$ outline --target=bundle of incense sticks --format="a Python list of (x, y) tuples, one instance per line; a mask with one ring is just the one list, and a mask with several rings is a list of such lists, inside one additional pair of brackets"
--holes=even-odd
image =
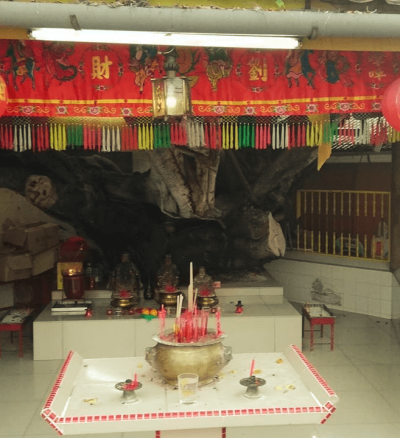
[[(175, 342), (182, 343), (201, 342), (209, 334), (208, 327), (209, 310), (198, 310), (196, 303), (196, 301), (198, 290), (196, 289), (193, 295), (193, 266), (191, 262), (190, 267), (190, 284), (188, 290), (188, 309), (182, 312), (183, 295), (177, 295), (177, 305), (173, 335)], [(160, 339), (166, 339), (167, 337), (165, 329), (167, 311), (162, 304), (161, 309), (158, 313), (159, 321), (159, 335)], [(215, 335), (212, 334), (213, 337), (220, 337), (223, 333), (221, 329), (221, 310), (218, 308), (215, 314), (216, 320), (216, 326)]]
[(202, 340), (207, 336), (208, 332), (208, 322), (209, 312), (206, 310), (199, 310), (195, 307), (193, 313), (187, 310), (182, 313), (176, 318), (175, 323), (174, 336), (176, 341), (180, 343), (185, 342), (185, 343), (198, 342)]

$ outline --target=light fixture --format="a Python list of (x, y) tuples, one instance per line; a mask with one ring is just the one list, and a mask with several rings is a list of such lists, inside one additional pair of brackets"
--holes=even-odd
[(188, 78), (181, 76), (175, 76), (179, 69), (177, 62), (176, 63), (177, 54), (175, 46), (164, 53), (166, 60), (164, 64), (164, 69), (167, 76), (159, 79), (152, 79), (153, 114), (155, 118), (172, 116), (179, 117), (190, 114), (191, 110), (190, 99), (190, 86)]
[(287, 36), (253, 35), (241, 35), (180, 33), (125, 31), (103, 30), (87, 29), (77, 30), (66, 28), (34, 28), (29, 31), (29, 39), (49, 41), (84, 42), (103, 43), (115, 43), (149, 45), (183, 46), (194, 47), (214, 47), (237, 48), (270, 49), (295, 49), (300, 47), (300, 43), (299, 38)]

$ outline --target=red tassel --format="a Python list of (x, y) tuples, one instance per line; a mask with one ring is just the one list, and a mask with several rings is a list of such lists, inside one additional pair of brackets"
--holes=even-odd
[(38, 149), (42, 151), (46, 150), (45, 139), (45, 134), (47, 131), (47, 125), (41, 125), (41, 142), (40, 149)]
[(41, 153), (43, 141), (43, 135), (42, 131), (43, 127), (42, 125), (38, 125), (37, 130), (37, 151)]
[(90, 150), (94, 150), (95, 148), (93, 132), (93, 126), (91, 125), (88, 126), (89, 148)]
[[(287, 148), (289, 151), (292, 147), (291, 136), (291, 126), (292, 125), (288, 124), (287, 129), (288, 130), (287, 134)], [(284, 135), (286, 135), (286, 128), (284, 124)]]
[(45, 125), (44, 136), (45, 150), (49, 150), (49, 131), (48, 124)]
[(260, 125), (256, 124), (255, 129), (255, 149), (260, 149), (260, 133), (259, 126)]
[(0, 132), (1, 148), (4, 149), (5, 149), (5, 142), (6, 144), (5, 139), (4, 130), (4, 126), (2, 123), (0, 126)]
[(8, 135), (8, 128), (5, 124), (4, 129), (4, 149), (8, 149), (9, 148)]
[(215, 149), (221, 149), (221, 124), (218, 124), (215, 128)]

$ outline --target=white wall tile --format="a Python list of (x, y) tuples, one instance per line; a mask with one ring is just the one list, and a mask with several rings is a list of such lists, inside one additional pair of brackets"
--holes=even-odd
[(390, 272), (381, 272), (381, 285), (388, 286), (392, 286), (392, 280), (393, 274)]
[(382, 272), (380, 271), (374, 270), (370, 270), (369, 279), (370, 279), (370, 283), (375, 285), (379, 285), (381, 284)]
[(357, 269), (353, 268), (344, 268), (343, 273), (343, 279), (345, 280), (352, 281), (356, 281), (356, 279)]
[(358, 314), (359, 313), (367, 314), (368, 310), (368, 298), (361, 296), (356, 296), (356, 303), (355, 310)]
[(356, 306), (356, 297), (355, 295), (351, 295), (345, 294), (344, 297), (343, 302), (344, 302), (343, 306), (343, 310), (352, 312), (353, 311), (355, 310)]
[(343, 279), (333, 279), (332, 282), (332, 288), (335, 292), (339, 293), (343, 293), (344, 291), (344, 283)]
[(378, 298), (368, 298), (368, 315), (375, 316), (381, 316), (381, 300)]
[(359, 297), (368, 297), (369, 295), (368, 289), (366, 284), (364, 283), (357, 282), (356, 285), (356, 296)]
[(333, 271), (334, 267), (331, 265), (321, 264), (321, 269), (320, 267), (321, 272), (321, 276), (328, 278), (330, 281), (333, 277)]
[(347, 280), (343, 280), (343, 290), (345, 295), (356, 295), (356, 283), (355, 281)]
[(344, 278), (344, 273), (346, 269), (346, 268), (339, 266), (333, 266), (332, 269), (332, 278), (335, 279), (343, 280)]
[(394, 300), (392, 303), (392, 318), (395, 319), (400, 318), (400, 300)]
[(385, 300), (381, 300), (381, 316), (387, 318), (391, 318), (392, 312), (392, 302), (390, 301)]
[(377, 299), (381, 299), (381, 294), (380, 285), (370, 284), (368, 286), (367, 284), (368, 296), (370, 298)]
[(392, 298), (392, 287), (383, 285), (381, 285), (380, 290), (380, 296), (381, 300), (391, 300)]

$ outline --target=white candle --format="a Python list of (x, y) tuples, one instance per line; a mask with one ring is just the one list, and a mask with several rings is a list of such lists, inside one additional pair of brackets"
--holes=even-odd
[(189, 312), (192, 312), (193, 308), (193, 264), (194, 263), (190, 262), (190, 283), (188, 289), (188, 308)]
[(188, 308), (189, 312), (192, 312), (193, 308), (193, 286), (191, 283), (188, 287)]

